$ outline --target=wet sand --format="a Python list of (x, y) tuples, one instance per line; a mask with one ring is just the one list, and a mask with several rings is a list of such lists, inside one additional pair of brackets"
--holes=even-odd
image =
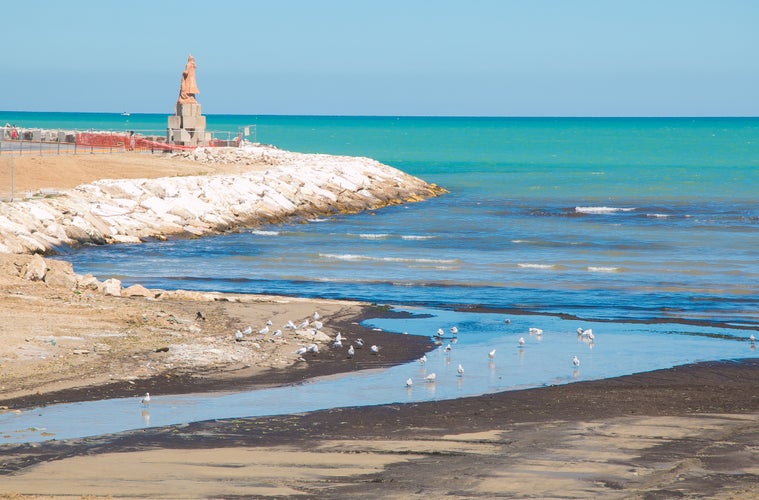
[[(759, 498), (759, 358), (740, 361), (703, 363), (610, 379), (445, 401), (328, 410), (296, 415), (203, 422), (81, 439), (0, 447), (0, 498), (229, 498), (233, 497), (406, 498)], [(9, 278), (4, 273), (0, 280), (0, 312), (15, 321), (2, 327), (0, 407), (24, 408), (47, 404), (137, 395), (160, 386), (164, 393), (209, 391), (298, 383), (310, 377), (405, 362), (431, 348), (430, 339), (368, 331), (355, 324), (364, 316), (386, 312), (366, 304), (263, 297), (252, 303), (174, 299), (163, 302), (133, 298), (72, 295), (49, 285)], [(339, 354), (312, 357), (293, 365), (229, 363), (153, 371), (164, 354), (155, 351), (173, 337), (202, 346), (244, 324), (277, 314), (278, 321), (326, 307), (331, 307), (329, 328), (384, 345), (380, 356), (370, 364), (349, 363)], [(73, 338), (104, 330), (130, 333), (106, 353), (77, 355)], [(43, 359), (18, 356), (18, 352), (51, 352), (47, 336), (57, 337), (68, 355)], [(44, 332), (36, 331), (38, 318), (51, 316)], [(57, 186), (55, 179), (44, 178), (34, 186)], [(197, 310), (205, 312), (206, 320), (194, 320)], [(91, 164), (101, 175), (107, 164)], [(36, 378), (45, 379), (45, 385), (34, 386)], [(124, 377), (139, 370), (139, 377)]]

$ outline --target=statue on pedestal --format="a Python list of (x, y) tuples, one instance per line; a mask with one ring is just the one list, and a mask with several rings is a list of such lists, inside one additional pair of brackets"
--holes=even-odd
[(193, 56), (189, 55), (187, 63), (183, 72), (180, 87), (178, 103), (198, 103), (194, 96), (199, 93), (197, 86), (195, 75), (196, 64)]

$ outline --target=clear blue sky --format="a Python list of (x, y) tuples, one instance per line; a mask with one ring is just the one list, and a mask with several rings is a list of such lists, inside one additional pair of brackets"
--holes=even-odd
[(177, 97), (180, 77), (189, 53), (196, 57), (199, 98), (204, 113), (265, 114), (536, 116), (759, 116), (759, 0), (224, 0), (220, 2), (185, 0), (37, 0), (2, 2), (2, 69), (0, 73), (0, 110), (33, 111), (171, 112)]

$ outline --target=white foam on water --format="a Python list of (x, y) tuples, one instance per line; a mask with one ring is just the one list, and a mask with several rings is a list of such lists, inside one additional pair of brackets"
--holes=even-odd
[(584, 207), (578, 206), (574, 208), (577, 213), (592, 214), (608, 214), (620, 212), (627, 212), (634, 211), (635, 208), (612, 207), (600, 206), (588, 206)]

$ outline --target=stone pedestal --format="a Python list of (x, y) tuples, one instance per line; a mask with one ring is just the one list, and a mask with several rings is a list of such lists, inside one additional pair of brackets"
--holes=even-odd
[(201, 115), (201, 105), (198, 103), (183, 103), (177, 102), (176, 107), (176, 114), (168, 117), (167, 142), (171, 144), (190, 146), (201, 146), (205, 145), (209, 135), (205, 132), (206, 124), (206, 117)]

